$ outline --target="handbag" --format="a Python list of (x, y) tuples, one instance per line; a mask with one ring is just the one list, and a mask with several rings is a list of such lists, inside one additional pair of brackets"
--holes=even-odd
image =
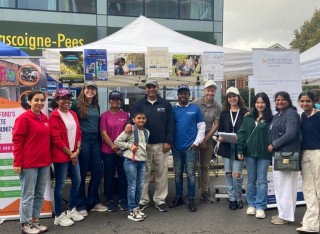
[(274, 155), (274, 170), (277, 171), (300, 171), (300, 153), (298, 152), (275, 152)]

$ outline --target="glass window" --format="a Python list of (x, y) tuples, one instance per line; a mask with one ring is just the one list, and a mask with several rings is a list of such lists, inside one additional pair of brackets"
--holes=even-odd
[(223, 0), (214, 0), (214, 20), (217, 21), (223, 21)]
[(108, 7), (107, 9), (108, 15), (114, 15), (133, 16), (138, 16), (143, 15), (143, 0), (108, 0)]
[(0, 7), (11, 8), (15, 8), (15, 0), (0, 0)]
[(22, 0), (18, 0), (18, 8), (27, 9), (44, 10), (52, 10), (52, 11), (56, 10), (56, 0), (34, 0), (30, 1)]
[(145, 2), (145, 16), (148, 17), (168, 18), (178, 18), (178, 0), (150, 0)]
[(96, 13), (96, 0), (58, 0), (59, 11), (75, 12), (84, 13)]
[(212, 0), (181, 0), (180, 3), (180, 18), (183, 19), (187, 19), (206, 20), (212, 20)]

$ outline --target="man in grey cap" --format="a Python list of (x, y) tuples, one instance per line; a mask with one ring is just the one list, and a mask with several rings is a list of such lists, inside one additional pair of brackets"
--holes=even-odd
[(218, 129), (219, 125), (219, 121), (220, 115), (222, 108), (220, 104), (213, 99), (216, 93), (217, 85), (213, 80), (210, 80), (205, 83), (204, 88), (204, 96), (193, 101), (192, 103), (197, 104), (200, 108), (205, 120), (206, 127), (205, 136), (200, 146), (200, 159), (201, 181), (200, 180), (201, 188), (201, 200), (202, 200), (208, 203), (213, 203), (214, 201), (210, 194), (209, 177), (209, 168), (212, 155), (214, 148), (213, 135)]
[[(147, 80), (145, 84), (145, 92), (146, 94), (144, 98), (136, 102), (131, 111), (133, 114), (140, 111), (146, 115), (147, 119), (145, 127), (150, 132), (149, 143), (147, 149), (146, 171), (143, 191), (140, 202), (140, 209), (142, 210), (148, 207), (150, 201), (149, 194), (149, 185), (152, 166), (154, 166), (155, 180), (155, 191), (153, 197), (155, 203), (155, 207), (162, 212), (168, 212), (168, 207), (165, 202), (168, 192), (168, 158), (173, 138), (174, 126), (172, 108), (171, 104), (169, 102), (158, 95), (159, 86), (156, 80)], [(132, 129), (127, 126), (125, 131), (128, 132), (127, 129)]]

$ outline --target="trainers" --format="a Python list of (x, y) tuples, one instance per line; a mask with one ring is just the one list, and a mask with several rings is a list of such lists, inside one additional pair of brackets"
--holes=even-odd
[(107, 208), (109, 212), (115, 212), (117, 209), (116, 202), (115, 204), (114, 200), (111, 200), (107, 202)]
[(74, 224), (74, 222), (68, 217), (67, 216), (65, 212), (63, 212), (59, 217), (55, 217), (54, 224), (55, 225), (65, 226), (64, 227), (70, 226)]
[(146, 204), (139, 204), (139, 209), (142, 211), (148, 207), (150, 205)]
[(121, 211), (123, 211), (127, 210), (128, 206), (127, 201), (128, 200), (123, 199), (119, 200), (118, 205), (118, 207), (119, 207)]
[(278, 218), (278, 215), (275, 215), (271, 217), (272, 220)]
[(201, 195), (200, 199), (208, 203), (214, 203), (214, 198), (211, 197), (209, 192), (207, 190), (206, 192), (202, 192)]
[(97, 203), (90, 211), (104, 212), (108, 210), (107, 207), (100, 203)]
[(296, 231), (300, 233), (319, 233), (319, 232), (314, 230), (310, 230), (306, 228), (304, 228), (303, 226), (296, 229)]
[(255, 215), (256, 213), (256, 209), (253, 207), (248, 207), (246, 213), (248, 215)]
[(189, 198), (189, 208), (190, 212), (197, 212), (197, 207), (195, 202), (195, 198)]
[(256, 218), (263, 219), (265, 218), (265, 214), (264, 210), (258, 209), (256, 211)]
[(67, 217), (73, 220), (74, 221), (81, 221), (85, 218), (83, 216), (79, 214), (77, 210), (74, 208), (72, 210), (68, 210), (67, 213)]
[(21, 228), (21, 232), (23, 233), (30, 234), (34, 234), (41, 233), (41, 231), (36, 228), (33, 224), (34, 223), (29, 222), (31, 223), (26, 224), (22, 224)]
[(229, 209), (234, 210), (238, 209), (237, 208), (237, 201), (229, 201)]
[(164, 203), (163, 203), (159, 205), (155, 205), (155, 206), (159, 211), (164, 212), (168, 212), (169, 210), (166, 204)]
[(278, 217), (277, 217), (271, 220), (272, 225), (273, 224), (278, 225), (288, 224), (290, 222), (288, 221), (287, 221)]
[(138, 222), (143, 220), (143, 217), (140, 215), (139, 215), (137, 211), (133, 211), (129, 213), (128, 218), (128, 219)]
[(242, 200), (238, 201), (237, 202), (237, 209), (243, 209), (243, 204)]
[(32, 225), (37, 229), (41, 231), (41, 233), (43, 233), (47, 231), (48, 231), (48, 227), (45, 226), (40, 224), (38, 219), (34, 222), (32, 222)]
[(147, 217), (147, 215), (138, 208), (137, 211), (137, 213), (141, 216), (142, 216), (143, 219)]
[(174, 200), (173, 199), (172, 203), (169, 204), (169, 207), (172, 208), (179, 206), (184, 204), (183, 200), (181, 196), (176, 196)]
[(79, 214), (85, 217), (89, 215), (88, 214), (87, 210), (81, 210), (77, 212), (79, 213)]

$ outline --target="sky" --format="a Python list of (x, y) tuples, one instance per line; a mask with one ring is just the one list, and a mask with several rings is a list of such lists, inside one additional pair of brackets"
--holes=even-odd
[(253, 48), (266, 48), (278, 43), (287, 48), (291, 48), (289, 44), (294, 38), (294, 30), (299, 28), (303, 25), (305, 21), (311, 19), (316, 8), (320, 9), (320, 0), (224, 0), (224, 41), (223, 47), (246, 50), (250, 50)]

